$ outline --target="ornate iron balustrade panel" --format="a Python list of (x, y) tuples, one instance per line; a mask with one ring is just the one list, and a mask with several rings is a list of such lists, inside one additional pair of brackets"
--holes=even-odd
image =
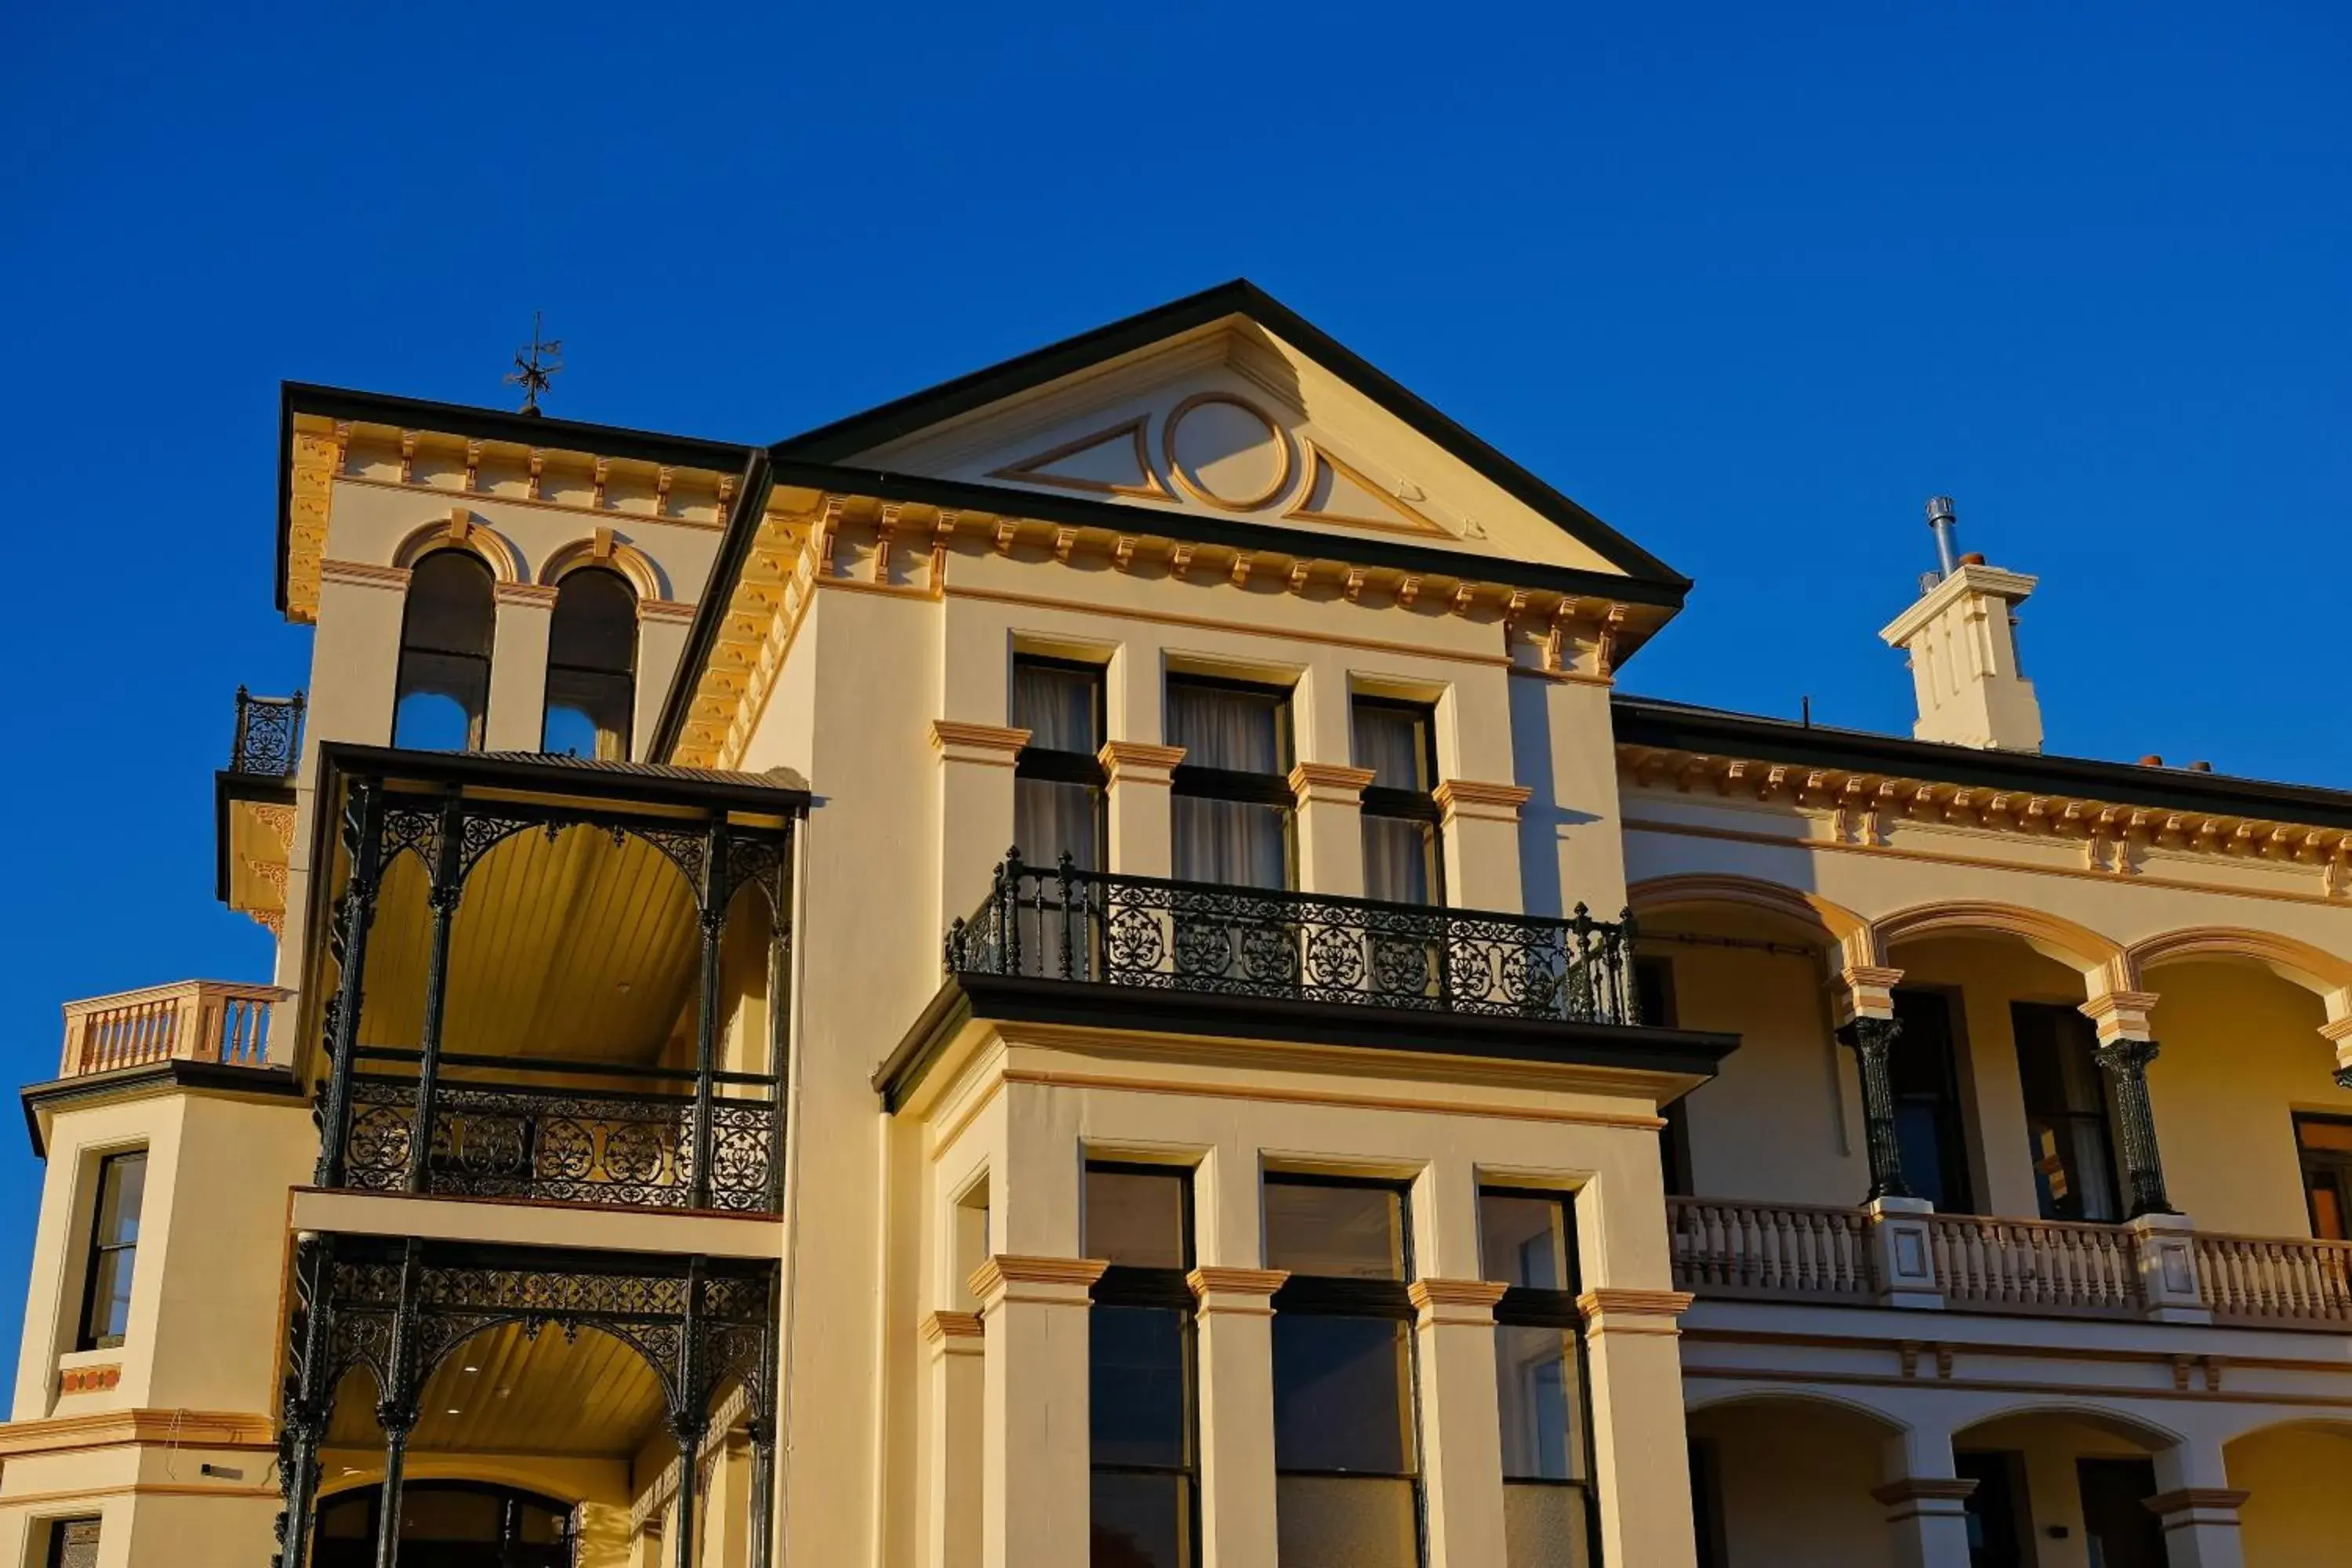
[[(694, 1207), (694, 1096), (688, 1094), (637, 1093), (462, 1081), (443, 1083), (436, 1089), (432, 1144), (425, 1165), (430, 1190), (437, 1194), (643, 1208)], [(352, 1080), (352, 1114), (343, 1151), (343, 1184), (354, 1189), (388, 1192), (410, 1190), (418, 1085), (415, 1079), (361, 1073)], [(776, 1208), (773, 1104), (766, 1100), (725, 1096), (713, 1103), (714, 1154), (707, 1207), (765, 1214)]]
[(1045, 978), (1175, 991), (1579, 1023), (1632, 1025), (1640, 1022), (1632, 973), (1633, 927), (1630, 914), (1618, 922), (1595, 921), (1582, 907), (1566, 920), (1228, 887), (1024, 865), (1015, 855), (1000, 865), (988, 902), (948, 933), (945, 959), (949, 972)]
[(254, 697), (241, 685), (236, 691), (236, 718), (229, 772), (235, 774), (268, 778), (288, 778), (297, 771), (299, 758), (305, 701), (304, 694), (299, 691), (289, 698)]

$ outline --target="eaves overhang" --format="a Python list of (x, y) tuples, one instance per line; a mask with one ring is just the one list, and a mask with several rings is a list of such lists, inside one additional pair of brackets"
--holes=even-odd
[(215, 773), (215, 896), (223, 904), (233, 904), (233, 826), (230, 815), (234, 807), (241, 805), (279, 807), (289, 810), (296, 805), (297, 795), (291, 777), (270, 777), (221, 769)]
[(140, 1097), (177, 1090), (197, 1090), (267, 1099), (302, 1099), (305, 1091), (290, 1069), (283, 1067), (256, 1067), (174, 1058), (149, 1065), (45, 1081), (24, 1087), (19, 1092), (34, 1156), (46, 1159), (47, 1120), (58, 1111), (81, 1102)]
[(1612, 698), (1616, 744), (1930, 781), (1987, 790), (2075, 797), (2148, 809), (2275, 821), (2352, 831), (2352, 792), (2250, 779), (2187, 769), (1968, 747), (1734, 713), (1628, 696)]
[(973, 1020), (1233, 1040), (1239, 1039), (1712, 1078), (1740, 1040), (1732, 1034), (1217, 994), (968, 972), (950, 975), (904, 1037), (875, 1070), (870, 1082), (893, 1114), (908, 1102), (961, 1031)]

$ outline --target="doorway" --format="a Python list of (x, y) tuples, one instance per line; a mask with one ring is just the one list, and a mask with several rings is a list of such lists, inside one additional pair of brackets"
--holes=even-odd
[(2076, 1466), (2090, 1568), (2166, 1568), (2167, 1554), (2160, 1521), (2143, 1505), (2157, 1491), (2153, 1462), (2145, 1458), (2080, 1458)]

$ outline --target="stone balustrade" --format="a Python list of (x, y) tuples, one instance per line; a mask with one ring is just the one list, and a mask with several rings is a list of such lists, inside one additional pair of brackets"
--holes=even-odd
[(69, 1078), (177, 1060), (258, 1068), (267, 1065), (268, 1036), (272, 1009), (284, 994), (273, 986), (212, 981), (186, 982), (66, 1004), (60, 1076)]

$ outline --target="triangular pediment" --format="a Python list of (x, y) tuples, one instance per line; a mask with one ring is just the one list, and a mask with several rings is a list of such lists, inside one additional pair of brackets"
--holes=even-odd
[(778, 456), (1067, 499), (1079, 498), (1165, 516), (1185, 514), (1291, 531), (1406, 542), (1469, 554), (1680, 585), (1676, 574), (1249, 285), (1229, 285), (779, 445)]

